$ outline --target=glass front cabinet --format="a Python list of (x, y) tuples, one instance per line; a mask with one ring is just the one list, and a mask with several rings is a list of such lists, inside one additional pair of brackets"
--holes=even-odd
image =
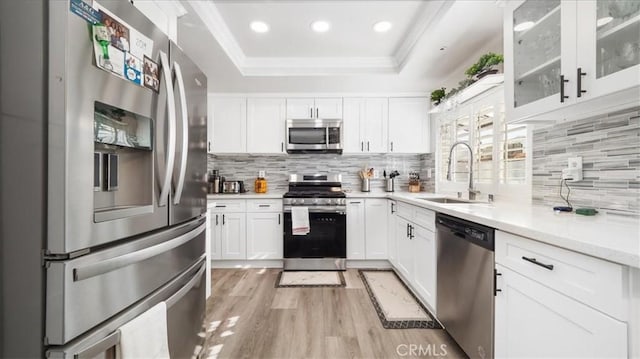
[(640, 0), (528, 0), (508, 2), (505, 11), (505, 83), (507, 110), (509, 121), (527, 118), (621, 91), (627, 90), (626, 96), (630, 97), (629, 89), (638, 89), (640, 82)]

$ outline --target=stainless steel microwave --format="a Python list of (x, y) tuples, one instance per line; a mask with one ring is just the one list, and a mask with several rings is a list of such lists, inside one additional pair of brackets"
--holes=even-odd
[(286, 122), (287, 153), (294, 153), (317, 152), (334, 153), (342, 153), (343, 149), (343, 135), (342, 120), (336, 119), (291, 119)]

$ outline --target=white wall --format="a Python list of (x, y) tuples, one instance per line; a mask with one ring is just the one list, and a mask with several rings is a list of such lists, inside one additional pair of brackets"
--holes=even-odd
[[(467, 60), (455, 70), (448, 74), (448, 76), (441, 86), (436, 88), (447, 87), (447, 93), (450, 89), (458, 87), (458, 82), (459, 82), (466, 78), (465, 71), (481, 57), (485, 53), (491, 52), (503, 54), (503, 36), (498, 36), (473, 53), (468, 55)], [(446, 56), (446, 50), (444, 52)]]

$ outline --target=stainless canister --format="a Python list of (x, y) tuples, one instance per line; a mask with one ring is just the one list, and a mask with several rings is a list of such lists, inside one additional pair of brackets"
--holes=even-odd
[(370, 179), (368, 178), (363, 178), (361, 182), (361, 192), (370, 192)]
[(394, 192), (394, 178), (389, 178), (385, 179), (385, 191), (388, 192)]

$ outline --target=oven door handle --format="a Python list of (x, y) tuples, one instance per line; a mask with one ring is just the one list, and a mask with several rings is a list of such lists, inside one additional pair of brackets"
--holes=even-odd
[[(326, 206), (316, 206), (315, 208), (309, 207), (308, 208), (309, 213), (333, 213), (337, 214), (346, 215), (346, 208), (338, 208)], [(291, 213), (292, 206), (284, 206), (283, 211), (285, 213)]]

